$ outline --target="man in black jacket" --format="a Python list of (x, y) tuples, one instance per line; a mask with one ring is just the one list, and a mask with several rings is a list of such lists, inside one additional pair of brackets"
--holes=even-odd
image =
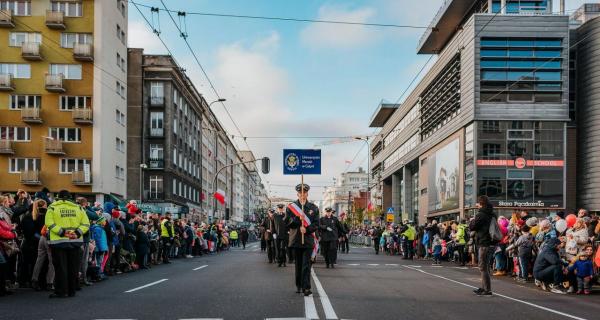
[(288, 233), (287, 226), (285, 220), (286, 215), (285, 212), (285, 207), (282, 203), (277, 206), (277, 210), (274, 216), (274, 222), (275, 233), (274, 231), (276, 258), (278, 263), (278, 267), (286, 267), (286, 251), (288, 239)]
[(492, 296), (491, 289), (490, 266), (496, 243), (493, 240), (489, 232), (490, 226), (492, 219), (497, 219), (493, 211), (493, 207), (487, 196), (484, 195), (479, 197), (477, 205), (479, 210), (475, 217), (471, 221), (469, 225), (469, 230), (476, 232), (474, 240), (478, 249), (478, 264), (481, 274), (482, 287), (474, 290), (474, 293), (481, 296)]
[(337, 250), (336, 241), (340, 233), (343, 228), (340, 224), (339, 220), (334, 216), (332, 208), (325, 208), (325, 216), (320, 218), (319, 224), (320, 232), (320, 237), (322, 245), (321, 249), (324, 254), (326, 264), (326, 268), (334, 268), (335, 258), (336, 248)]
[(274, 211), (273, 209), (268, 209), (268, 217), (266, 217), (261, 226), (264, 228), (264, 233), (263, 235), (266, 242), (266, 247), (268, 258), (269, 263), (273, 263), (275, 259), (275, 253), (276, 255), (274, 239), (275, 228)]
[(312, 294), (311, 289), (310, 275), (311, 271), (311, 255), (316, 241), (313, 237), (314, 233), (318, 230), (319, 226), (319, 219), (318, 221), (319, 212), (318, 208), (315, 204), (308, 201), (308, 191), (310, 187), (305, 184), (296, 185), (296, 190), (298, 193), (298, 200), (293, 203), (298, 207), (302, 209), (311, 224), (306, 223), (299, 217), (288, 207), (286, 214), (286, 222), (289, 229), (289, 240), (288, 247), (294, 250), (295, 262), (295, 280), (297, 289), (297, 293), (303, 292), (306, 297)]
[(545, 289), (546, 283), (550, 283), (551, 292), (559, 294), (565, 294), (561, 287), (561, 283), (563, 280), (563, 264), (558, 252), (563, 243), (557, 238), (551, 238), (546, 241), (544, 248), (537, 257), (534, 264), (533, 273), (535, 279), (541, 282), (542, 288)]

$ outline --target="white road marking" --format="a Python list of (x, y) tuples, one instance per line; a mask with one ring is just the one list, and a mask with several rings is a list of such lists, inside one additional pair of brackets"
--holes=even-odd
[(157, 284), (169, 280), (167, 279), (163, 279), (156, 281), (139, 287), (126, 291), (125, 292), (125, 293), (129, 293), (133, 292), (149, 287)]
[(196, 271), (204, 268), (208, 266), (209, 265), (203, 265), (199, 267), (193, 269), (193, 271)]
[(305, 306), (305, 315), (306, 319), (319, 319), (319, 318), (314, 300), (313, 295), (309, 296), (305, 296), (304, 298)]
[(387, 266), (398, 266), (398, 264), (384, 264)]
[(408, 267), (417, 268), (421, 268), (421, 266), (419, 265), (407, 265), (409, 266), (405, 266)]
[(346, 264), (349, 266), (358, 266), (361, 264), (352, 263), (354, 264)]
[(318, 293), (324, 310), (326, 319), (338, 319), (338, 318), (325, 291), (322, 286), (316, 274), (312, 268), (311, 269), (311, 274), (317, 288)]
[(293, 318), (265, 318), (265, 320), (307, 320), (307, 318), (295, 318), (291, 317)]
[(380, 264), (366, 264), (369, 266), (377, 266)]
[[(510, 297), (499, 293), (493, 292), (493, 295), (501, 297), (505, 299), (520, 303), (536, 308), (566, 317), (577, 320), (586, 320), (586, 319), (569, 314), (549, 308), (539, 305), (526, 301)], [(438, 275), (431, 273), (425, 271), (420, 269), (416, 269), (409, 266), (403, 266), (409, 269), (416, 271), (435, 277), (455, 283), (464, 286), (471, 288), (476, 289), (477, 287), (458, 281), (451, 279)]]
[(254, 251), (255, 252), (259, 250), (259, 248), (256, 248), (251, 251)]
[(456, 269), (466, 270), (469, 268), (465, 267), (453, 267)]
[(178, 319), (181, 320), (223, 320), (223, 318), (181, 318), (183, 319)]

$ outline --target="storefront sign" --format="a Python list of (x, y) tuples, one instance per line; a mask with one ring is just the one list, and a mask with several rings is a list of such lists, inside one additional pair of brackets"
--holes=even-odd
[(498, 201), (497, 204), (498, 207), (533, 207), (542, 208), (547, 207), (558, 208), (559, 206), (558, 204), (554, 204), (548, 205), (545, 202), (539, 201)]
[(515, 160), (515, 167), (519, 169), (524, 169), (527, 164), (526, 160), (524, 158), (520, 157)]
[(526, 160), (522, 158), (518, 158), (515, 160), (477, 160), (477, 166), (500, 166), (511, 167), (513, 166), (519, 169), (527, 167), (564, 167), (564, 160)]
[(477, 165), (480, 166), (514, 166), (514, 161), (512, 160), (477, 160)]

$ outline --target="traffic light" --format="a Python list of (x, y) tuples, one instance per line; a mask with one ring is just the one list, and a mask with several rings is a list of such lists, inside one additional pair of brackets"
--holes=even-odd
[(270, 159), (267, 157), (263, 157), (261, 167), (263, 175), (264, 174), (268, 174), (270, 171)]
[(230, 208), (226, 208), (225, 211), (225, 220), (229, 220), (230, 218)]

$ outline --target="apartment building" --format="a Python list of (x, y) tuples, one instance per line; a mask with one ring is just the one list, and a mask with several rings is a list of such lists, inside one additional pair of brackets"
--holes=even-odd
[(576, 204), (567, 195), (567, 185), (575, 179), (574, 175), (567, 175), (567, 157), (568, 125), (571, 120), (569, 110), (569, 56), (570, 36), (568, 15), (552, 13), (552, 0), (525, 1), (511, 0), (446, 0), (417, 45), (418, 54), (434, 54), (439, 57), (420, 82), (400, 105), (380, 105), (369, 125), (382, 129), (371, 145), (373, 175), (384, 208), (393, 207), (398, 217), (423, 223), (432, 219), (447, 221), (474, 214), (477, 195), (488, 195), (500, 214), (510, 215), (512, 210), (526, 209), (533, 213), (546, 214), (571, 208)]
[(20, 1), (0, 1), (0, 123), (0, 191), (12, 191), (23, 189), (33, 192), (46, 187), (53, 192), (65, 189), (101, 202), (111, 199), (121, 199), (127, 196), (127, 178), (125, 174), (127, 145), (126, 140), (127, 56), (127, 5), (125, 1), (61, 0)]

